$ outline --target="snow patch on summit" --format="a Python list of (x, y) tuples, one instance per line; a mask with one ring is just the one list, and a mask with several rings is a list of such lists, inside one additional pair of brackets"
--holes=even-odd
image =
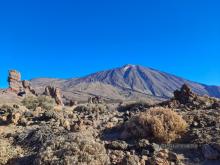
[(133, 67), (135, 67), (135, 65), (127, 64), (129, 65), (125, 65), (123, 68), (123, 71), (127, 71), (129, 69)]

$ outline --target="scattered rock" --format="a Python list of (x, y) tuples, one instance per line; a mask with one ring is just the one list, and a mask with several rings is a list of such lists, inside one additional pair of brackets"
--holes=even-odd
[(151, 145), (154, 152), (157, 152), (161, 149), (159, 145), (155, 143), (152, 143)]
[(146, 139), (142, 139), (138, 141), (136, 145), (138, 149), (139, 148), (145, 148), (150, 145), (149, 141)]

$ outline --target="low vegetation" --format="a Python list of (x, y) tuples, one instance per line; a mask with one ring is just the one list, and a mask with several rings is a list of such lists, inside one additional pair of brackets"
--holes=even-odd
[(169, 143), (173, 141), (186, 131), (187, 125), (186, 121), (179, 115), (175, 112), (169, 109), (159, 108), (153, 108), (145, 112), (140, 113), (140, 115), (134, 117), (125, 123), (124, 130), (122, 134), (122, 138), (147, 138), (158, 142)]
[(26, 97), (22, 102), (25, 107), (31, 110), (35, 110), (38, 107), (40, 107), (46, 110), (50, 110), (53, 109), (54, 105), (55, 107), (55, 103), (54, 99), (50, 98), (52, 97), (44, 96), (40, 96), (36, 97), (32, 96), (30, 97)]
[(108, 156), (105, 149), (104, 145), (102, 143), (95, 141), (94, 137), (92, 135), (83, 133), (70, 133), (68, 134), (59, 136), (54, 139), (55, 140), (48, 141), (38, 154), (36, 160), (35, 158), (35, 163), (36, 165), (43, 164), (50, 164), (71, 165), (71, 164), (80, 165), (84, 164), (91, 165), (105, 165), (109, 164)]

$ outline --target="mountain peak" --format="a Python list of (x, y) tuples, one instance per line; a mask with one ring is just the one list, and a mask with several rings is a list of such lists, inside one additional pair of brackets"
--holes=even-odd
[[(52, 82), (57, 84), (69, 95), (75, 92), (74, 97), (78, 97), (78, 92), (80, 90), (89, 95), (103, 95), (114, 98), (135, 99), (144, 98), (147, 96), (166, 98), (173, 97), (173, 91), (180, 88), (184, 84), (188, 84), (194, 93), (201, 95), (209, 95), (215, 97), (220, 97), (220, 87), (214, 86), (209, 86), (198, 83), (193, 82), (173, 75), (168, 73), (163, 72), (150, 68), (138, 65), (126, 64), (126, 65), (113, 69), (102, 71), (95, 73), (91, 74), (81, 78), (73, 79), (58, 81), (54, 80), (48, 81), (43, 80), (44, 83), (47, 84)], [(42, 80), (38, 81), (32, 81), (32, 84), (37, 84), (34, 86), (42, 86)]]
[(125, 71), (126, 71), (131, 68), (135, 68), (137, 66), (132, 64), (131, 64), (127, 64), (125, 65), (121, 68)]

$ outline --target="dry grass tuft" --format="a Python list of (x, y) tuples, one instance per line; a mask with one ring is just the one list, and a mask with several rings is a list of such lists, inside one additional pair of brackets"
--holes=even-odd
[(136, 116), (130, 119), (125, 125), (124, 130), (122, 134), (122, 138), (134, 137), (135, 138), (148, 138), (154, 141), (166, 143), (171, 143), (169, 142), (173, 141), (186, 131), (187, 125), (186, 121), (179, 115), (175, 112), (169, 109), (166, 109), (159, 107), (155, 108), (153, 108), (145, 112), (143, 112), (138, 116)]

